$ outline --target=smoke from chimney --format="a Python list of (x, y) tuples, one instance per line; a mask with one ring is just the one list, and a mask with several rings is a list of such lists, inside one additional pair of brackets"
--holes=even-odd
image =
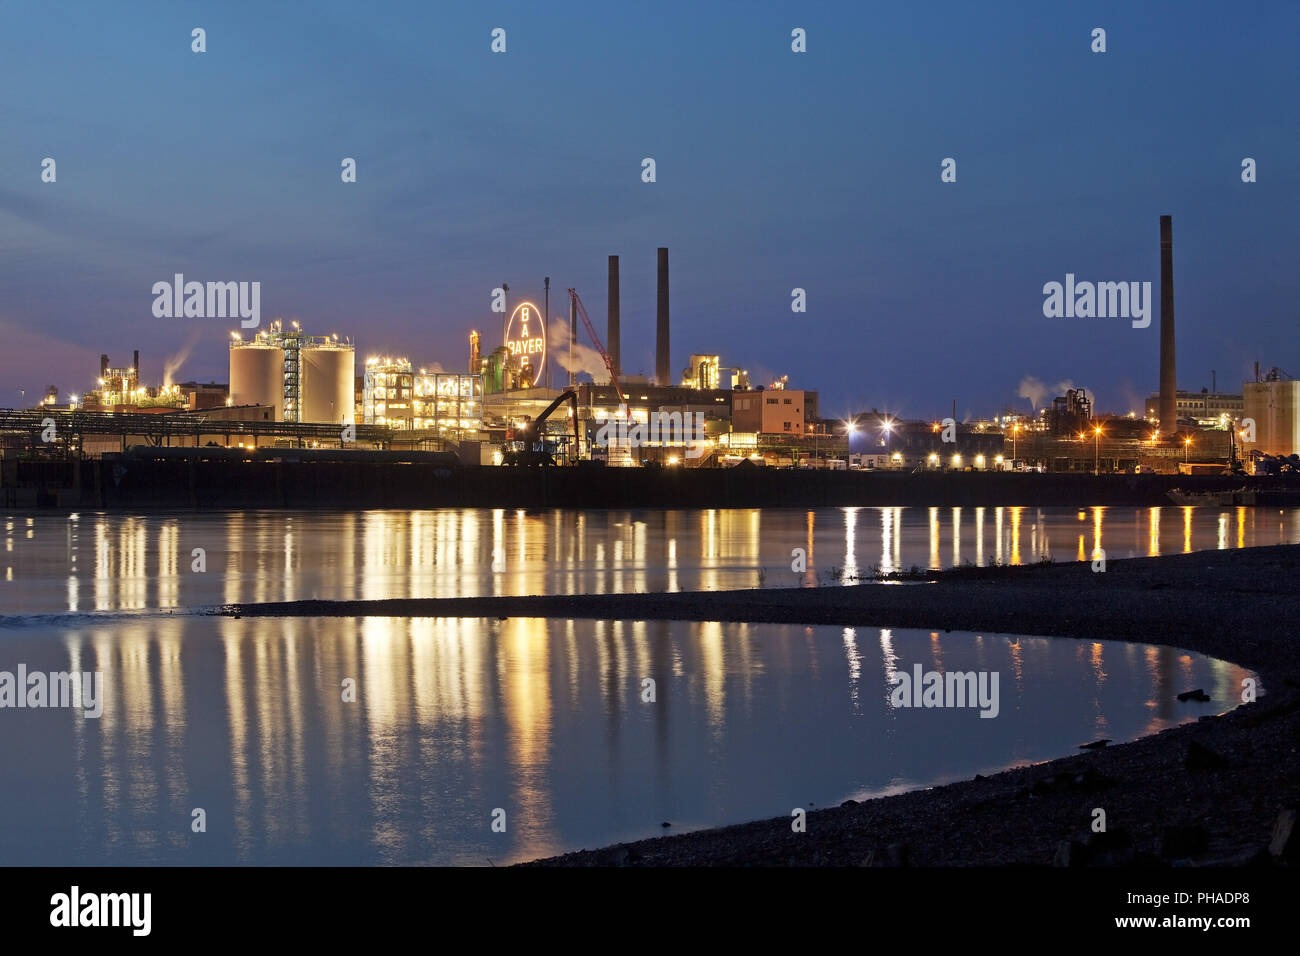
[[(1029, 401), (1034, 412), (1049, 406), (1054, 398), (1065, 395), (1068, 391), (1075, 388), (1073, 380), (1065, 380), (1055, 383), (1045, 382), (1032, 375), (1027, 375), (1019, 382), (1018, 396)], [(1093, 396), (1090, 390), (1084, 389), (1085, 394), (1092, 402)]]
[(569, 322), (558, 316), (551, 323), (549, 329), (549, 346), (559, 365), (570, 373), (571, 384), (576, 384), (578, 373), (587, 373), (594, 382), (604, 382), (609, 376), (599, 352), (575, 340), (571, 334)]
[(672, 385), (670, 354), (669, 283), (668, 249), (661, 246), (658, 250), (657, 312), (656, 357), (656, 382), (661, 386)]
[[(163, 386), (172, 386), (175, 374), (187, 359), (200, 338), (200, 334), (196, 329), (190, 336), (188, 340), (179, 352), (166, 358), (164, 363), (163, 374)], [(138, 362), (138, 352), (135, 352), (136, 359)], [(137, 365), (137, 377), (139, 377), (139, 370)]]

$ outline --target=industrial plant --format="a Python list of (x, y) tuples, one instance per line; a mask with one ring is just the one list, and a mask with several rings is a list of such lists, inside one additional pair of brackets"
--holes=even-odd
[[(461, 467), (598, 463), (606, 466), (708, 468), (748, 465), (866, 471), (997, 471), (1135, 474), (1288, 472), (1300, 468), (1300, 383), (1275, 367), (1234, 392), (1177, 389), (1172, 217), (1159, 218), (1160, 294), (1158, 386), (1141, 413), (1100, 415), (1087, 388), (1070, 388), (1033, 414), (1010, 410), (978, 421), (957, 421), (953, 415), (909, 421), (872, 409), (835, 419), (822, 416), (817, 389), (793, 387), (787, 377), (755, 384), (747, 370), (693, 341), (684, 365), (673, 359), (668, 248), (656, 249), (654, 377), (626, 375), (621, 365), (623, 327), (619, 255), (608, 256), (604, 334), (598, 332), (577, 289), (567, 290), (568, 333), (551, 343), (549, 276), (542, 303), (511, 300), (503, 282), (497, 322), (468, 330), (468, 362), (443, 365), (429, 358), (371, 354), (358, 371), (354, 340), (336, 333), (311, 335), (299, 322), (279, 319), (252, 335), (231, 331), (227, 383), (174, 382), (144, 383), (137, 350), (128, 366), (103, 355), (91, 386), (62, 405), (53, 385), (35, 407), (0, 412), (0, 448), (5, 458), (70, 456), (93, 458), (137, 448), (223, 449), (250, 454), (279, 449), (451, 454)], [(703, 423), (691, 435), (653, 427), (661, 420)], [(59, 425), (53, 442), (41, 438), (50, 414)], [(598, 365), (575, 358), (576, 349), (600, 356)]]

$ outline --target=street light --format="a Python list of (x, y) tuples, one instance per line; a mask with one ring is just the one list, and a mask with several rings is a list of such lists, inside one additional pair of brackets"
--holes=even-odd
[(1095, 438), (1094, 476), (1099, 475), (1099, 437), (1102, 430), (1100, 426), (1097, 426), (1094, 430)]
[(1185, 463), (1189, 462), (1189, 454), (1190, 446), (1192, 443), (1192, 437), (1185, 438)]
[(1016, 460), (1016, 438), (1020, 429), (1019, 423), (1013, 426), (1013, 461)]

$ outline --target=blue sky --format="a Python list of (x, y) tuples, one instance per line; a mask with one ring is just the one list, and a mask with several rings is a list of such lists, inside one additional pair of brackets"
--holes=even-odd
[[(1017, 393), (1023, 378), (1087, 385), (1103, 409), (1127, 412), (1157, 385), (1157, 323), (1141, 331), (1118, 319), (1045, 319), (1042, 286), (1073, 271), (1080, 280), (1158, 282), (1158, 216), (1173, 214), (1180, 387), (1238, 386), (1256, 361), (1300, 375), (1295, 335), (1300, 294), (1300, 3), (1216, 3), (310, 3), (2, 3), (0, 7), (0, 332), (0, 406), (57, 382), (66, 394), (90, 386), (102, 351), (125, 364), (139, 347), (146, 379), (159, 379), (165, 358), (193, 344), (179, 377), (225, 380), (229, 321), (153, 318), (151, 285), (182, 271), (189, 279), (261, 281), (263, 317), (299, 318), (309, 331), (352, 335), (360, 354), (404, 353), (418, 363), (463, 367), (469, 329), (499, 330), (490, 290), (508, 281), (514, 298), (541, 297), (543, 275), (552, 276), (552, 312), (564, 312), (563, 288), (576, 285), (603, 332), (606, 255), (621, 255), (624, 370), (653, 374), (655, 248), (671, 248), (674, 370), (695, 350), (823, 393), (824, 415), (878, 406), (909, 417), (934, 417), (956, 400), (960, 417), (1029, 406)], [(357, 159), (358, 183), (340, 182), (341, 158)], [(792, 288), (807, 289), (808, 313), (790, 312)], [(957, 183), (940, 183), (942, 158), (957, 159)], [(190, 30), (207, 29), (207, 53), (190, 52)], [(792, 28), (807, 30), (808, 53), (790, 52)], [(40, 182), (41, 159), (56, 158), (58, 182)], [(1090, 52), (1092, 28), (1107, 29), (1107, 53)], [(507, 29), (507, 53), (490, 52), (492, 28)], [(1258, 182), (1241, 183), (1241, 159), (1258, 161)], [(657, 183), (641, 182), (641, 159), (656, 159)]]

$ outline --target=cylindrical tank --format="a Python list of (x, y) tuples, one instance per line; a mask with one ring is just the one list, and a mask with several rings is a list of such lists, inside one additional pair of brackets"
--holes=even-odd
[(508, 352), (505, 346), (500, 346), (490, 353), (485, 378), (485, 392), (496, 393), (506, 390), (505, 373)]
[(284, 349), (275, 346), (252, 343), (232, 343), (230, 350), (230, 393), (232, 405), (254, 405), (269, 406), (274, 409), (273, 421), (283, 421), (283, 407)]
[(355, 352), (351, 346), (335, 345), (305, 346), (301, 354), (301, 391), (302, 423), (354, 424), (355, 382)]

